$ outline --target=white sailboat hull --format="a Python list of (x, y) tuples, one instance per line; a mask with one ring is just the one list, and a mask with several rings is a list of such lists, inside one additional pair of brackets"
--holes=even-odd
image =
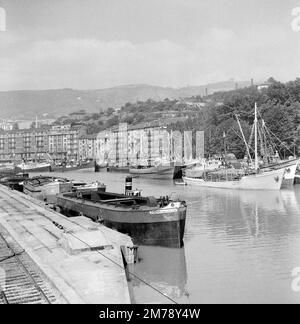
[(282, 187), (286, 187), (294, 185), (296, 172), (297, 170), (298, 162), (286, 168), (286, 170), (283, 181), (282, 186)]
[(230, 181), (207, 181), (203, 179), (194, 178), (190, 178), (184, 177), (183, 180), (189, 185), (194, 185), (203, 187), (218, 188), (225, 189), (248, 190), (280, 190), (283, 180), (285, 172), (285, 169), (278, 170), (270, 171), (253, 175), (245, 176), (238, 180)]
[(276, 169), (283, 169), (286, 171), (285, 172), (281, 188), (285, 188), (293, 185), (295, 181), (295, 179), (298, 163), (299, 165), (299, 160), (297, 159), (293, 159), (295, 160), (281, 162), (276, 165), (275, 165), (268, 167), (262, 168), (268, 171)]

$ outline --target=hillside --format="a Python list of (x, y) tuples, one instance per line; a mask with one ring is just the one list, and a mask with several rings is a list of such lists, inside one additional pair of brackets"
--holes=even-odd
[[(150, 99), (159, 101), (166, 98), (175, 99), (205, 94), (207, 89), (210, 94), (217, 91), (226, 91), (234, 89), (237, 84), (234, 80), (199, 86), (189, 86), (181, 88), (175, 88), (146, 85), (134, 85), (120, 86), (111, 88), (94, 90), (75, 90), (71, 89), (43, 90), (29, 91), (31, 90), (0, 92), (0, 118), (23, 119), (33, 119), (36, 115), (40, 118), (43, 114), (48, 113), (50, 117), (56, 117), (83, 109), (89, 112), (96, 112), (103, 111), (110, 107), (119, 108), (129, 102), (133, 103)], [(249, 82), (239, 82), (238, 84), (241, 88), (249, 85)]]

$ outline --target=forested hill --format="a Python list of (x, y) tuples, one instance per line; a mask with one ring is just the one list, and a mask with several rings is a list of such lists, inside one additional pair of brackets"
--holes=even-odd
[(292, 152), (300, 153), (299, 149), (300, 145), (298, 128), (300, 120), (300, 78), (286, 83), (282, 83), (271, 78), (268, 81), (269, 87), (264, 89), (259, 90), (254, 86), (227, 92), (217, 92), (205, 98), (206, 104), (205, 108), (198, 112), (197, 116), (190, 118), (186, 121), (175, 125), (176, 129), (205, 129), (206, 152), (211, 154), (223, 152), (223, 135), (225, 131), (227, 149), (241, 158), (245, 152), (245, 146), (241, 138), (235, 114), (239, 116), (246, 138), (249, 138), (254, 119), (254, 107), (256, 102), (260, 113), (270, 131), (279, 139), (275, 141), (281, 155), (291, 155)]
[(0, 119), (5, 118), (30, 119), (35, 118), (36, 114), (40, 119), (43, 114), (48, 114), (52, 117), (56, 118), (64, 114), (68, 114), (82, 109), (90, 113), (98, 113), (102, 111), (106, 111), (110, 107), (115, 109), (121, 107), (127, 103), (135, 103), (138, 101), (145, 101), (149, 99), (158, 101), (166, 99), (175, 99), (198, 95), (205, 95), (206, 89), (210, 93), (222, 90), (231, 90), (237, 86), (242, 87), (249, 85), (249, 82), (237, 82), (233, 80), (199, 86), (188, 86), (180, 88), (163, 87), (147, 85), (127, 85), (114, 87), (105, 89), (87, 90), (61, 89), (54, 90), (20, 91), (16, 91), (0, 92)]

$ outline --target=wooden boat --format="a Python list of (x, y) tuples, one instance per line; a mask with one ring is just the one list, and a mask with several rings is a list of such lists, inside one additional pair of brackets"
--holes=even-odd
[(185, 182), (189, 185), (196, 185), (204, 187), (218, 188), (227, 189), (252, 190), (280, 190), (281, 188), (285, 172), (285, 169), (281, 169), (277, 170), (269, 171), (249, 175), (241, 176), (231, 177), (227, 181), (225, 176), (221, 177), (219, 175), (213, 179), (213, 175), (211, 179), (205, 180), (201, 178), (193, 178), (183, 177), (184, 182)]
[[(257, 117), (257, 107), (255, 103), (255, 117), (254, 121), (255, 137), (255, 160), (254, 173), (247, 175), (238, 174), (229, 178), (225, 171), (223, 176), (217, 173), (215, 178), (213, 172), (210, 177), (204, 179), (198, 178), (193, 178), (185, 177), (183, 178), (186, 183), (190, 185), (196, 185), (204, 187), (220, 188), (224, 189), (255, 190), (280, 190), (282, 185), (285, 173), (286, 172), (285, 167), (274, 170), (269, 170), (265, 171), (259, 170), (258, 161), (258, 146)], [(247, 143), (245, 143), (247, 150), (248, 148)], [(243, 138), (245, 137), (241, 130)]]
[(73, 184), (69, 180), (62, 178), (53, 177), (47, 176), (37, 176), (24, 181), (23, 184), (23, 192), (28, 195), (40, 200), (53, 204), (56, 203), (56, 197), (59, 193), (70, 192), (72, 191)]
[(152, 167), (146, 167), (130, 168), (129, 173), (134, 177), (140, 177), (154, 179), (161, 179), (172, 180), (174, 176), (174, 172), (175, 168), (174, 166), (154, 166)]
[(18, 174), (12, 174), (7, 176), (1, 177), (0, 175), (0, 184), (4, 185), (10, 188), (11, 189), (23, 192), (23, 181), (27, 180), (29, 177), (29, 175), (25, 173), (20, 173)]
[(261, 170), (265, 171), (266, 170), (276, 170), (284, 168), (286, 172), (285, 172), (282, 184), (282, 188), (286, 188), (291, 186), (294, 185), (295, 181), (296, 173), (299, 162), (299, 159), (291, 159), (293, 160), (282, 161), (275, 164), (271, 164), (267, 166), (263, 167), (261, 167)]
[(57, 205), (62, 213), (68, 216), (73, 216), (84, 215), (96, 221), (102, 222), (106, 226), (131, 236), (135, 244), (144, 245), (155, 245), (173, 247), (182, 247), (185, 225), (187, 207), (185, 201), (172, 200), (167, 197), (162, 197), (158, 199), (151, 197), (143, 197), (139, 195), (134, 195), (133, 192), (127, 191), (127, 194), (119, 194), (100, 191), (92, 191), (88, 193), (67, 193), (58, 195), (57, 200)]

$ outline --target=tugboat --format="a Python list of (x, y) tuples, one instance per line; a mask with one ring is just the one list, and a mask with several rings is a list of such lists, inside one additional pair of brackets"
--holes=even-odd
[(68, 216), (78, 216), (83, 215), (101, 223), (108, 227), (127, 234), (131, 236), (135, 244), (142, 245), (153, 245), (173, 247), (179, 248), (183, 246), (183, 239), (185, 226), (187, 206), (184, 201), (170, 199), (169, 197), (163, 197), (157, 198), (151, 197), (143, 197), (140, 190), (132, 190), (132, 178), (127, 176), (126, 183), (125, 194), (112, 193), (104, 191), (103, 188), (99, 191), (63, 193), (57, 196), (57, 205), (62, 213)]

